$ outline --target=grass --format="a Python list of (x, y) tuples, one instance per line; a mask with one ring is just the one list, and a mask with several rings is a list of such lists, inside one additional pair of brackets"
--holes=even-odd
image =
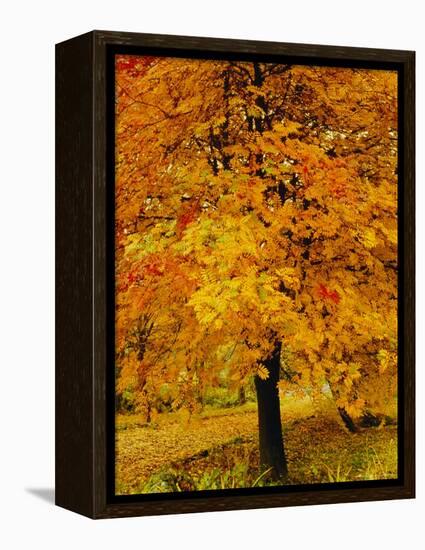
[[(135, 415), (117, 417), (117, 493), (121, 494), (226, 489), (273, 485), (277, 484), (270, 477), (270, 472), (261, 472), (259, 465), (256, 404), (249, 402), (242, 406), (219, 409), (207, 406), (202, 413), (193, 418), (181, 413), (160, 414), (151, 425), (146, 426), (142, 418)], [(285, 445), (289, 474), (284, 484), (308, 484), (365, 480), (389, 479), (397, 477), (397, 429), (393, 426), (366, 429), (354, 434), (347, 432), (330, 402), (325, 399), (317, 407), (307, 398), (302, 400), (289, 397), (284, 402), (282, 413)]]
[(175, 423), (184, 423), (195, 422), (200, 419), (206, 419), (215, 417), (219, 417), (242, 414), (249, 412), (257, 412), (257, 406), (255, 402), (250, 401), (237, 407), (236, 406), (216, 408), (211, 405), (206, 405), (200, 414), (191, 415), (185, 410), (171, 412), (164, 414), (157, 414), (152, 422), (148, 425), (144, 414), (116, 414), (116, 429), (118, 430), (145, 427), (155, 428), (159, 426), (164, 426)]

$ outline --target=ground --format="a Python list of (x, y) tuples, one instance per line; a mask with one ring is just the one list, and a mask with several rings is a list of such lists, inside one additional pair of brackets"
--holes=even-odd
[[(272, 484), (267, 474), (260, 475), (259, 463), (256, 404), (248, 403), (242, 406), (223, 409), (206, 409), (199, 415), (190, 415), (185, 412), (160, 414), (147, 426), (138, 415), (118, 415), (116, 435), (116, 494), (127, 494), (149, 492), (166, 492), (260, 486)], [(354, 434), (348, 432), (342, 424), (334, 408), (330, 403), (323, 402), (318, 406), (314, 406), (308, 398), (302, 400), (286, 400), (282, 408), (282, 419), (289, 474), (286, 484), (305, 484), (372, 479), (389, 479), (397, 477), (397, 428), (392, 425), (366, 429)]]

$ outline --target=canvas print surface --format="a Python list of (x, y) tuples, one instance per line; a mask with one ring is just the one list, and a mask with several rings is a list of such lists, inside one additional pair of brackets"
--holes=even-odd
[(390, 479), (397, 478), (397, 231), (397, 75), (394, 71), (239, 61), (120, 55), (115, 56), (115, 490), (117, 495), (181, 492)]

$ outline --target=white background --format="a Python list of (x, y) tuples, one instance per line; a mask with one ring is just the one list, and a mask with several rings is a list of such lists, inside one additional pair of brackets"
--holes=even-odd
[[(0, 289), (1, 386), (0, 409), (1, 434), (0, 445), (0, 545), (6, 549), (24, 548), (49, 549), (92, 548), (227, 549), (251, 548), (262, 549), (273, 543), (275, 548), (377, 549), (424, 548), (424, 416), (425, 402), (423, 364), (424, 263), (421, 246), (425, 231), (423, 175), (424, 137), (424, 27), (420, 0), (356, 0), (351, 2), (322, 0), (212, 0), (208, 2), (179, 0), (124, 0), (20, 1), (1, 3), (0, 88), (1, 99), (0, 138), (0, 228), (1, 250)], [(53, 506), (51, 501), (54, 482), (54, 84), (54, 43), (96, 28), (113, 30), (402, 49), (417, 50), (418, 197), (418, 354), (417, 358), (418, 500), (323, 506), (99, 521), (95, 522)]]

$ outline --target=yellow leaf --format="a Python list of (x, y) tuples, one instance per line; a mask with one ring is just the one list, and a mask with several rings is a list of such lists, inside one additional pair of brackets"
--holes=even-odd
[(220, 319), (216, 319), (214, 323), (215, 328), (219, 330), (220, 329), (221, 329), (223, 325), (223, 321)]
[(382, 349), (378, 351), (379, 370), (380, 374), (384, 373), (387, 368), (388, 368), (389, 364), (389, 354), (387, 350), (383, 349)]
[(257, 376), (262, 380), (267, 380), (269, 377), (269, 372), (267, 368), (263, 365), (259, 365), (257, 368)]
[(369, 228), (366, 228), (363, 233), (359, 235), (359, 237), (361, 241), (364, 245), (365, 247), (370, 249), (375, 247), (377, 245), (377, 241), (375, 233), (373, 229)]

